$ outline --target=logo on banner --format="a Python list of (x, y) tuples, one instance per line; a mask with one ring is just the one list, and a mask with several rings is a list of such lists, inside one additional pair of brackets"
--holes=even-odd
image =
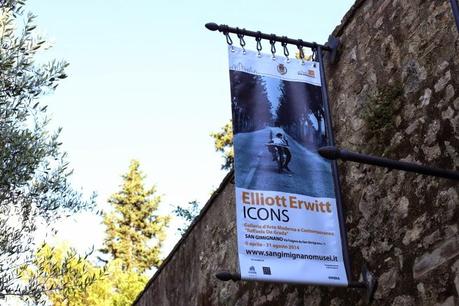
[(285, 75), (287, 73), (287, 69), (284, 64), (280, 64), (277, 66), (277, 70), (281, 75)]
[(248, 273), (251, 274), (256, 274), (256, 271), (254, 266), (250, 266), (249, 271)]
[(315, 71), (311, 69), (306, 70), (308, 71), (298, 71), (298, 75), (306, 76), (308, 77), (315, 78)]
[(270, 267), (267, 267), (263, 266), (262, 268), (263, 270), (263, 274), (266, 275), (271, 275), (271, 271)]

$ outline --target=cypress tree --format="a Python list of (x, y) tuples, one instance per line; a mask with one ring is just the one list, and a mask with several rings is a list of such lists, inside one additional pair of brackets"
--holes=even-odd
[(169, 216), (162, 216), (158, 215), (158, 207), (161, 201), (160, 196), (156, 195), (156, 187), (145, 188), (144, 183), (145, 175), (139, 170), (139, 161), (133, 160), (130, 164), (127, 174), (123, 175), (123, 183), (120, 191), (111, 196), (108, 202), (112, 205), (114, 211), (104, 214), (104, 222), (106, 229), (105, 247), (100, 251), (110, 254), (115, 259), (121, 259), (123, 271), (134, 271), (141, 273), (153, 267), (157, 267), (161, 264), (160, 252), (165, 236), (165, 231), (169, 221)]

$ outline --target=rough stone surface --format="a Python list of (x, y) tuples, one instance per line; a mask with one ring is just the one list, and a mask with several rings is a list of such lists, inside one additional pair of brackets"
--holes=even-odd
[(406, 295), (401, 295), (403, 296), (399, 296), (395, 297), (391, 305), (394, 306), (416, 306), (415, 301), (413, 297)]
[(452, 296), (448, 297), (443, 303), (436, 304), (439, 306), (455, 306), (457, 305), (455, 300), (457, 300)]
[(440, 78), (436, 84), (434, 85), (435, 91), (436, 92), (438, 92), (444, 89), (446, 85), (451, 79), (451, 72), (449, 71), (447, 71), (444, 76)]
[[(382, 143), (385, 147), (384, 157), (421, 163), (448, 169), (459, 169), (459, 35), (454, 23), (449, 1), (403, 0), (358, 0), (333, 34), (339, 37), (342, 43), (339, 61), (335, 65), (327, 64), (328, 85), (337, 145), (341, 147), (360, 152), (374, 153), (370, 143), (378, 143), (378, 139), (368, 139), (368, 124), (362, 116), (362, 111), (376, 93), (387, 92), (401, 85), (402, 93), (394, 104), (394, 130), (392, 140)], [(352, 163), (340, 163), (340, 172), (353, 279), (357, 280), (361, 266), (366, 263), (380, 283), (372, 305), (459, 305), (459, 244), (458, 240), (459, 200), (459, 185), (454, 181)], [(215, 272), (221, 270), (237, 271), (234, 196), (234, 187), (227, 179), (216, 196), (212, 198), (198, 221), (179, 244), (152, 279), (136, 302), (138, 306), (157, 305), (258, 305), (262, 306), (285, 305), (365, 305), (361, 291), (355, 289), (245, 282), (220, 282), (214, 278)]]
[(430, 253), (425, 254), (420, 257), (415, 259), (413, 270), (413, 277), (416, 279), (420, 278), (424, 276), (429, 272), (448, 261), (450, 259), (457, 257), (459, 254), (459, 236), (454, 236), (443, 242), (436, 248)]
[(452, 267), (452, 272), (456, 273), (455, 274), (454, 282), (456, 289), (457, 294), (459, 294), (459, 258), (454, 264)]
[(397, 207), (396, 206), (396, 210), (398, 214), (401, 218), (405, 218), (408, 216), (409, 210), (409, 201), (407, 197), (403, 196), (400, 200)]
[(379, 277), (378, 282), (378, 287), (375, 293), (375, 298), (381, 299), (389, 294), (391, 290), (395, 288), (397, 284), (398, 274), (398, 272), (396, 268), (394, 268), (384, 273)]

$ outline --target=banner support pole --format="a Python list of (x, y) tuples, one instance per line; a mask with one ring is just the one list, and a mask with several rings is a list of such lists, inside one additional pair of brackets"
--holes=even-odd
[[(335, 195), (336, 199), (337, 211), (339, 222), (341, 237), (342, 249), (344, 265), (346, 270), (347, 281), (350, 282), (351, 277), (350, 270), (350, 261), (348, 251), (347, 230), (346, 232), (345, 221), (342, 205), (341, 192), (341, 187), (338, 172), (337, 161), (331, 161), (332, 172), (333, 178)], [(329, 101), (328, 88), (324, 68), (322, 49), (323, 48), (318, 44), (316, 49), (320, 68), (321, 90), (324, 107), (326, 125), (327, 143), (330, 147), (335, 145), (333, 132), (331, 115)]]
[(450, 2), (452, 9), (453, 17), (454, 17), (457, 29), (459, 32), (459, 7), (458, 0), (450, 0)]
[[(347, 287), (351, 288), (362, 289), (366, 289), (366, 302), (368, 305), (371, 301), (376, 288), (376, 280), (372, 274), (368, 270), (365, 264), (362, 269), (362, 282), (349, 282)], [(240, 273), (233, 273), (226, 271), (220, 271), (215, 274), (216, 278), (221, 281), (230, 281), (237, 282), (242, 280)]]
[[(346, 274), (349, 288), (361, 288), (366, 289), (366, 302), (370, 303), (376, 288), (376, 280), (373, 275), (368, 269), (365, 264), (362, 268), (362, 281), (360, 282), (351, 281), (351, 268), (348, 249), (346, 222), (343, 209), (341, 195), (341, 186), (338, 171), (338, 165), (335, 159), (331, 161), (333, 177), (333, 182), (335, 187), (336, 205), (341, 235), (341, 244), (343, 251), (344, 266), (346, 269)], [(325, 70), (321, 46), (317, 45), (317, 55), (319, 62), (322, 97), (324, 104), (324, 110), (326, 123), (325, 130), (328, 136), (327, 139), (328, 146), (335, 146), (335, 139), (333, 134), (333, 130), (327, 82), (325, 75)], [(336, 48), (338, 48), (340, 42), (331, 36), (328, 41), (334, 43)]]
[(459, 181), (459, 171), (448, 170), (409, 162), (395, 160), (374, 156), (358, 153), (337, 148), (333, 146), (328, 146), (324, 147), (320, 147), (318, 151), (321, 156), (330, 160), (335, 160), (340, 159), (344, 161), (351, 161), (359, 163), (373, 165), (390, 169), (394, 169), (408, 172), (412, 172), (425, 175), (439, 177)]
[[(362, 268), (362, 273), (361, 273), (363, 281), (359, 282), (351, 281), (351, 273), (350, 260), (348, 252), (348, 247), (347, 232), (342, 204), (341, 191), (341, 186), (339, 178), (338, 168), (336, 160), (332, 160), (331, 162), (333, 178), (335, 189), (335, 194), (340, 230), (344, 264), (348, 281), (348, 287), (353, 288), (359, 288), (366, 289), (366, 300), (368, 304), (371, 301), (377, 284), (373, 274), (368, 270), (366, 264)], [(326, 123), (327, 143), (330, 146), (334, 146), (335, 142), (333, 132), (332, 122), (327, 84), (323, 59), (322, 49), (319, 44), (316, 49), (320, 67), (321, 89), (324, 106), (324, 110)], [(339, 45), (339, 41), (335, 38), (331, 36), (328, 43), (332, 42), (335, 46), (336, 50)], [(332, 60), (334, 60), (334, 56), (332, 56)]]
[(278, 42), (290, 44), (297, 46), (312, 48), (316, 46), (321, 46), (323, 50), (330, 51), (333, 49), (328, 46), (318, 45), (314, 43), (309, 42), (298, 39), (294, 39), (284, 36), (280, 36), (273, 34), (269, 34), (258, 31), (254, 31), (243, 29), (236, 27), (236, 28), (223, 24), (218, 25), (218, 24), (212, 22), (204, 24), (206, 28), (211, 31), (218, 31), (224, 33), (231, 33), (268, 40), (272, 40)]

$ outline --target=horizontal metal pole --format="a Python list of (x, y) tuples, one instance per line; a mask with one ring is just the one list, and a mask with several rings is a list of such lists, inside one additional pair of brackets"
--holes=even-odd
[(414, 163), (394, 160), (347, 151), (348, 150), (342, 150), (332, 146), (320, 147), (318, 151), (322, 157), (333, 160), (340, 159), (346, 161), (350, 161), (383, 167), (417, 173), (431, 176), (435, 176), (455, 180), (459, 180), (459, 172), (457, 171), (448, 170), (427, 166)]
[(363, 282), (351, 281), (348, 283), (348, 287), (351, 288), (360, 288), (365, 289), (367, 288), (367, 284)]
[(221, 271), (215, 274), (216, 278), (222, 281), (227, 281), (232, 280), (233, 282), (240, 281), (241, 279), (241, 275), (238, 273), (233, 273), (226, 271)]
[(313, 43), (304, 41), (300, 39), (292, 39), (286, 36), (278, 36), (274, 34), (269, 34), (263, 33), (259, 31), (252, 31), (244, 29), (236, 28), (221, 24), (221, 25), (214, 23), (208, 23), (204, 26), (208, 29), (212, 31), (218, 31), (224, 33), (228, 33), (241, 34), (245, 36), (255, 37), (256, 38), (258, 37), (262, 39), (271, 40), (278, 42), (290, 44), (315, 49), (320, 46), (322, 50), (331, 51), (332, 49), (328, 46), (321, 45), (314, 42)]
[[(222, 281), (228, 281), (232, 280), (234, 282), (241, 281), (241, 275), (238, 273), (233, 273), (226, 271), (221, 271), (215, 274), (216, 278)], [(348, 283), (348, 287), (351, 288), (358, 288), (362, 289), (373, 290), (374, 286), (374, 282), (373, 284), (368, 283), (368, 282), (364, 277), (364, 281), (361, 282), (357, 281), (352, 281)]]
[(456, 25), (459, 32), (459, 7), (458, 0), (450, 0), (451, 5), (454, 19), (455, 19)]

